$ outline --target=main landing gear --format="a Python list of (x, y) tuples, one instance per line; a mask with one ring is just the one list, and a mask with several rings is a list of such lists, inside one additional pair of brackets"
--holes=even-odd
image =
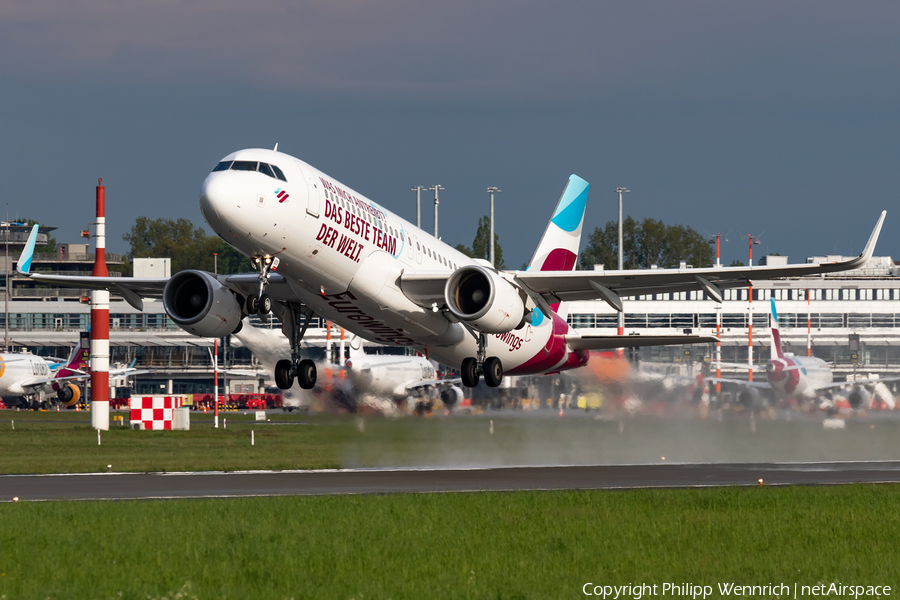
[[(317, 371), (315, 363), (308, 359), (300, 359), (301, 342), (313, 315), (312, 310), (301, 311), (298, 305), (290, 303), (284, 313), (283, 328), (290, 340), (291, 348), (291, 360), (283, 359), (276, 363), (274, 372), (276, 384), (282, 390), (291, 389), (295, 376), (302, 389), (312, 389), (317, 381)], [(301, 328), (299, 324), (301, 317), (305, 317)]]
[(475, 387), (483, 374), (485, 383), (490, 387), (498, 387), (502, 381), (503, 375), (503, 369), (499, 357), (486, 357), (487, 335), (481, 332), (471, 332), (475, 335), (478, 345), (477, 357), (468, 357), (463, 360), (460, 371), (462, 384), (467, 387)]

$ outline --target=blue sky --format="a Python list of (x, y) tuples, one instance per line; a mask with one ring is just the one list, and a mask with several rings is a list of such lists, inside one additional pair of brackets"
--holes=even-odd
[(518, 267), (530, 257), (570, 172), (592, 183), (585, 232), (617, 217), (615, 187), (627, 186), (626, 214), (689, 225), (703, 233), (731, 232), (722, 260), (746, 259), (748, 234), (764, 232), (753, 253), (779, 252), (800, 263), (810, 254), (859, 253), (881, 209), (890, 210), (877, 254), (899, 257), (894, 199), (900, 190), (900, 38), (896, 35), (900, 6), (895, 2), (520, 1), (421, 3), (402, 0), (274, 1), (195, 1), (76, 0), (67, 2), (7, 0), (0, 8), (0, 175), (11, 216), (31, 217), (59, 227), (58, 240), (71, 242), (91, 219), (97, 176), (107, 185), (109, 250), (125, 252), (122, 237), (137, 217), (183, 217), (202, 223), (196, 200), (202, 180), (219, 158), (239, 148), (273, 146), (301, 158), (403, 216), (415, 219), (413, 185), (441, 184), (441, 235), (446, 242), (471, 244), (478, 217), (488, 212), (486, 186), (497, 186), (497, 228), (508, 266)]

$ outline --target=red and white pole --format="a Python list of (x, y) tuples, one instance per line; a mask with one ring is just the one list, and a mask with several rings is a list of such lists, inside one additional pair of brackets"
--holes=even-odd
[(219, 404), (218, 393), (219, 390), (218, 385), (218, 337), (214, 341), (214, 351), (213, 356), (214, 376), (214, 428), (218, 428), (218, 408)]
[[(91, 371), (91, 428), (109, 430), (109, 312), (110, 292), (104, 289), (91, 291), (91, 353), (90, 357)], [(105, 187), (99, 178), (96, 190), (96, 205), (95, 258), (92, 275), (96, 277), (109, 277), (105, 260)]]

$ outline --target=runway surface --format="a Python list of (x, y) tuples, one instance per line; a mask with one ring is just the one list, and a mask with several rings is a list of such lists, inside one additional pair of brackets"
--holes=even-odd
[(755, 485), (762, 479), (765, 485), (817, 485), (859, 483), (900, 483), (900, 462), (832, 462), (753, 464), (673, 464), (461, 469), (294, 471), (262, 472), (147, 473), (40, 475), (0, 475), (0, 501), (10, 501), (17, 496), (21, 501), (50, 500), (198, 498), (293, 495), (370, 494), (434, 492), (550, 490), (575, 489), (613, 489)]

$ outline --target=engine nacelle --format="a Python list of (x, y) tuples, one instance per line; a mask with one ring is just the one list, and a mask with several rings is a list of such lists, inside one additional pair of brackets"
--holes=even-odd
[(464, 393), (458, 386), (452, 386), (440, 391), (440, 397), (442, 402), (447, 409), (451, 409), (464, 399)]
[(80, 400), (81, 396), (80, 388), (76, 385), (72, 383), (69, 383), (60, 388), (57, 393), (57, 399), (66, 406), (72, 406)]
[(519, 327), (523, 322), (527, 310), (518, 289), (492, 270), (479, 265), (469, 265), (457, 269), (446, 282), (444, 295), (446, 303), (451, 313), (458, 319), (471, 324), (480, 331), (487, 333), (506, 333)]
[(193, 270), (184, 270), (172, 276), (166, 285), (163, 294), (163, 304), (168, 315), (176, 324), (188, 332), (201, 337), (218, 338), (223, 337), (234, 332), (241, 325), (242, 312), (240, 304), (232, 291), (218, 281), (215, 276), (205, 271)]
[(871, 396), (867, 390), (861, 386), (851, 391), (848, 397), (848, 401), (852, 409), (857, 410), (861, 408), (867, 409), (869, 407), (871, 400)]

